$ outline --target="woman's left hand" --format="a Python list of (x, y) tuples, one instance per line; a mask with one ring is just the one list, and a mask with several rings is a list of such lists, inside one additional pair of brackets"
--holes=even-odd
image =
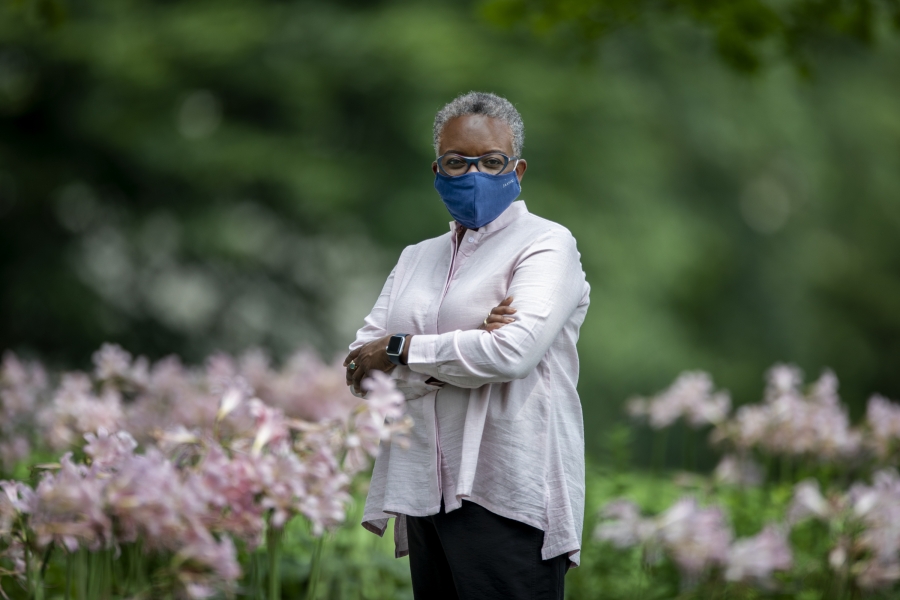
[[(347, 367), (346, 376), (347, 385), (351, 386), (356, 393), (362, 393), (361, 383), (367, 376), (369, 371), (376, 370), (388, 373), (396, 367), (388, 358), (386, 349), (392, 335), (387, 335), (374, 341), (368, 343), (350, 352), (342, 364)], [(350, 368), (351, 362), (356, 368)]]

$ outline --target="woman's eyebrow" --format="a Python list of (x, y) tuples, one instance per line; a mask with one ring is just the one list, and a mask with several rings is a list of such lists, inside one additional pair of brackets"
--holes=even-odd
[[(483, 156), (487, 154), (497, 153), (506, 154), (505, 151), (498, 149), (492, 149), (475, 156)], [(463, 152), (458, 150), (450, 149), (443, 153), (444, 154), (451, 153), (460, 155), (470, 157)]]

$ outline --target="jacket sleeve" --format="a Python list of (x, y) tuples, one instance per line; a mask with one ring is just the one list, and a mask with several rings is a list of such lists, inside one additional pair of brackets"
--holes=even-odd
[(523, 254), (515, 267), (507, 295), (515, 297), (512, 306), (517, 309), (514, 322), (491, 332), (480, 330), (456, 331), (433, 335), (416, 335), (411, 342), (408, 360), (409, 369), (459, 387), (474, 388), (489, 383), (505, 382), (526, 377), (538, 364), (585, 296), (586, 284), (574, 238), (566, 230), (550, 230), (536, 240)]
[[(400, 265), (399, 261), (388, 277), (374, 306), (364, 320), (364, 325), (357, 331), (356, 338), (349, 348), (350, 352), (368, 343), (376, 340), (388, 334), (387, 327), (387, 320), (395, 275)], [(414, 372), (405, 366), (397, 366), (389, 374), (392, 378), (398, 390), (403, 393), (406, 400), (413, 400), (440, 388), (424, 383), (430, 377), (425, 374)], [(365, 394), (358, 394), (350, 387), (351, 393), (362, 398)]]

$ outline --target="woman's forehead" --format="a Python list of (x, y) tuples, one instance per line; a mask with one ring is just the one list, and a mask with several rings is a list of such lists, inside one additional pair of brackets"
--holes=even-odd
[(450, 120), (446, 123), (442, 132), (440, 144), (440, 153), (455, 152), (472, 156), (476, 156), (493, 151), (498, 151), (512, 155), (512, 133), (509, 127), (503, 120), (478, 114), (458, 117)]

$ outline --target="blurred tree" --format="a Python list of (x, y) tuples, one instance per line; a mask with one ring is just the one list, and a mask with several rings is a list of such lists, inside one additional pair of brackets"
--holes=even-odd
[(527, 35), (503, 35), (476, 16), (477, 3), (448, 6), (417, 0), (358, 2), (223, 0), (97, 0), (67, 3), (65, 24), (54, 28), (7, 3), (0, 8), (0, 345), (66, 364), (82, 363), (104, 339), (155, 357), (175, 351), (194, 361), (215, 349), (238, 350), (257, 343), (280, 355), (301, 344), (314, 344), (328, 354), (347, 346), (403, 246), (446, 232), (449, 217), (432, 187), (431, 123), (436, 110), (458, 93), (483, 88), (512, 98), (526, 120), (529, 169), (523, 193), (530, 210), (572, 229), (594, 293), (580, 342), (582, 391), (590, 449), (603, 453), (603, 437), (629, 394), (658, 391), (684, 369), (705, 368), (740, 401), (758, 399), (764, 369), (778, 360), (798, 362), (811, 378), (828, 365), (840, 376), (847, 401), (857, 413), (871, 391), (900, 399), (900, 202), (900, 78), (896, 77), (900, 46), (893, 37), (873, 51), (828, 53), (814, 82), (800, 82), (790, 69), (776, 66), (751, 79), (737, 76), (706, 49), (704, 36), (691, 23), (655, 20), (605, 36), (597, 62), (563, 60)]
[(652, 0), (486, 0), (482, 7), (483, 14), (492, 22), (505, 27), (516, 24), (524, 25), (539, 35), (588, 46), (621, 28), (663, 19), (691, 22), (710, 35), (717, 53), (730, 66), (740, 72), (753, 73), (772, 59), (785, 57), (805, 72), (809, 72), (811, 50), (824, 39), (847, 40), (868, 45), (888, 29), (900, 30), (900, 2), (893, 0), (671, 0), (662, 2)]

